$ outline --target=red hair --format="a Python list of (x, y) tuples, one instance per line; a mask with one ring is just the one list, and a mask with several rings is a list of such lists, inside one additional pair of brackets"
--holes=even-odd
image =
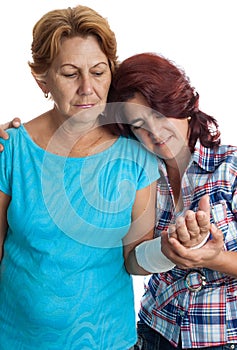
[[(191, 85), (189, 79), (183, 70), (179, 68), (171, 61), (159, 55), (152, 53), (144, 53), (132, 56), (121, 63), (114, 75), (109, 95), (109, 102), (125, 102), (134, 97), (134, 93), (141, 93), (145, 98), (149, 106), (153, 109), (167, 117), (178, 118), (176, 119), (191, 117), (190, 124), (190, 129), (189, 146), (192, 153), (198, 137), (204, 146), (212, 148), (220, 144), (220, 134), (217, 122), (214, 118), (200, 111), (198, 107), (199, 95)], [(213, 126), (215, 131), (213, 134)]]

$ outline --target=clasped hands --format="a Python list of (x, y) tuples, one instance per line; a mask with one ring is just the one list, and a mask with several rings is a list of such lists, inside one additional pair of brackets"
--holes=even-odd
[(185, 216), (177, 218), (175, 225), (170, 225), (168, 231), (163, 231), (161, 235), (161, 249), (164, 255), (177, 265), (178, 267), (188, 269), (186, 268), (208, 267), (209, 263), (213, 259), (223, 250), (224, 243), (223, 242), (223, 233), (215, 225), (210, 223), (210, 211), (209, 196), (205, 195), (200, 199), (198, 211), (196, 213), (190, 210), (186, 211)]

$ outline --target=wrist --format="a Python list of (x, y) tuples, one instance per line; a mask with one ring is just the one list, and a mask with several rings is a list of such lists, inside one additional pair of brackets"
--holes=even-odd
[(189, 248), (191, 250), (198, 249), (204, 246), (208, 240), (210, 236), (210, 232), (208, 232), (207, 236), (198, 244)]
[(156, 273), (168, 271), (172, 269), (175, 265), (172, 261), (171, 261), (162, 253), (161, 248), (161, 238), (159, 237), (152, 240), (147, 241), (143, 242), (136, 247), (135, 250), (135, 254), (138, 265), (150, 273)]

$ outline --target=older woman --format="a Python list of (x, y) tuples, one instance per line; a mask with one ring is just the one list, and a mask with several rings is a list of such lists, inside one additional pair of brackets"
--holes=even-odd
[(90, 8), (80, 6), (47, 12), (33, 28), (32, 60), (29, 64), (34, 78), (46, 98), (50, 96), (55, 103), (52, 109), (14, 130), (9, 131), (10, 139), (4, 145), (5, 150), (0, 157), (0, 230), (1, 244), (5, 239), (0, 268), (0, 335), (0, 349), (48, 349), (66, 350), (81, 349), (129, 349), (136, 341), (136, 335), (132, 281), (130, 273), (147, 273), (136, 261), (133, 251), (140, 242), (153, 237), (155, 194), (156, 181), (159, 175), (155, 158), (138, 143), (115, 135), (108, 126), (100, 125), (98, 116), (104, 108), (114, 69), (117, 63), (115, 37), (106, 20)]

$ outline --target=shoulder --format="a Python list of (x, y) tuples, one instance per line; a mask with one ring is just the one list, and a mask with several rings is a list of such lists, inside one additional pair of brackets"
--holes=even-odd
[(218, 149), (214, 154), (213, 160), (213, 164), (215, 169), (215, 173), (218, 174), (218, 177), (225, 179), (231, 182), (231, 183), (235, 183), (237, 175), (237, 148), (236, 146), (226, 145), (220, 145)]
[(209, 171), (213, 172), (216, 169), (222, 165), (234, 162), (236, 162), (237, 151), (237, 147), (236, 146), (228, 145), (221, 145), (214, 149), (205, 147), (203, 146), (199, 143), (197, 143), (197, 144), (194, 151), (193, 158), (194, 160), (200, 167), (209, 172)]
[(235, 153), (236, 155), (237, 150), (237, 146), (231, 145), (220, 145), (218, 148), (218, 152), (220, 153), (233, 154)]
[(119, 158), (124, 160), (130, 164), (133, 164), (133, 166), (141, 176), (141, 174), (147, 174), (143, 176), (147, 176), (153, 179), (153, 181), (157, 180), (159, 177), (158, 163), (157, 156), (146, 149), (141, 142), (140, 143), (137, 139), (121, 136), (119, 139), (120, 148), (117, 148), (117, 155), (119, 155)]
[(8, 134), (9, 138), (5, 140), (6, 139), (1, 139), (1, 143), (3, 144), (5, 150), (16, 138), (17, 138), (19, 134), (21, 129), (22, 129), (22, 126), (18, 127), (20, 128), (11, 128), (6, 130), (6, 131)]
[(157, 156), (153, 153), (148, 150), (141, 142), (136, 139), (122, 137), (124, 138), (120, 141), (124, 143), (125, 147), (124, 148), (124, 153), (123, 153), (125, 157), (130, 159), (137, 163), (146, 168), (150, 168), (149, 167), (157, 169), (158, 167), (158, 163)]
[(0, 154), (3, 157), (11, 157), (11, 155), (21, 153), (26, 150), (25, 149), (26, 145), (28, 142), (27, 138), (27, 134), (23, 126), (22, 124), (19, 128), (12, 128), (7, 130), (9, 137), (7, 140), (0, 140), (4, 148), (4, 149)]
[(221, 162), (219, 163), (226, 162), (231, 162), (236, 161), (237, 153), (237, 146), (227, 145), (220, 145), (218, 148), (217, 152), (215, 152), (214, 156), (217, 162)]
[(130, 137), (120, 136), (121, 143), (125, 145), (126, 146), (128, 151), (130, 150), (137, 153), (138, 154), (151, 158), (157, 161), (157, 156), (146, 148), (140, 141), (134, 138)]

